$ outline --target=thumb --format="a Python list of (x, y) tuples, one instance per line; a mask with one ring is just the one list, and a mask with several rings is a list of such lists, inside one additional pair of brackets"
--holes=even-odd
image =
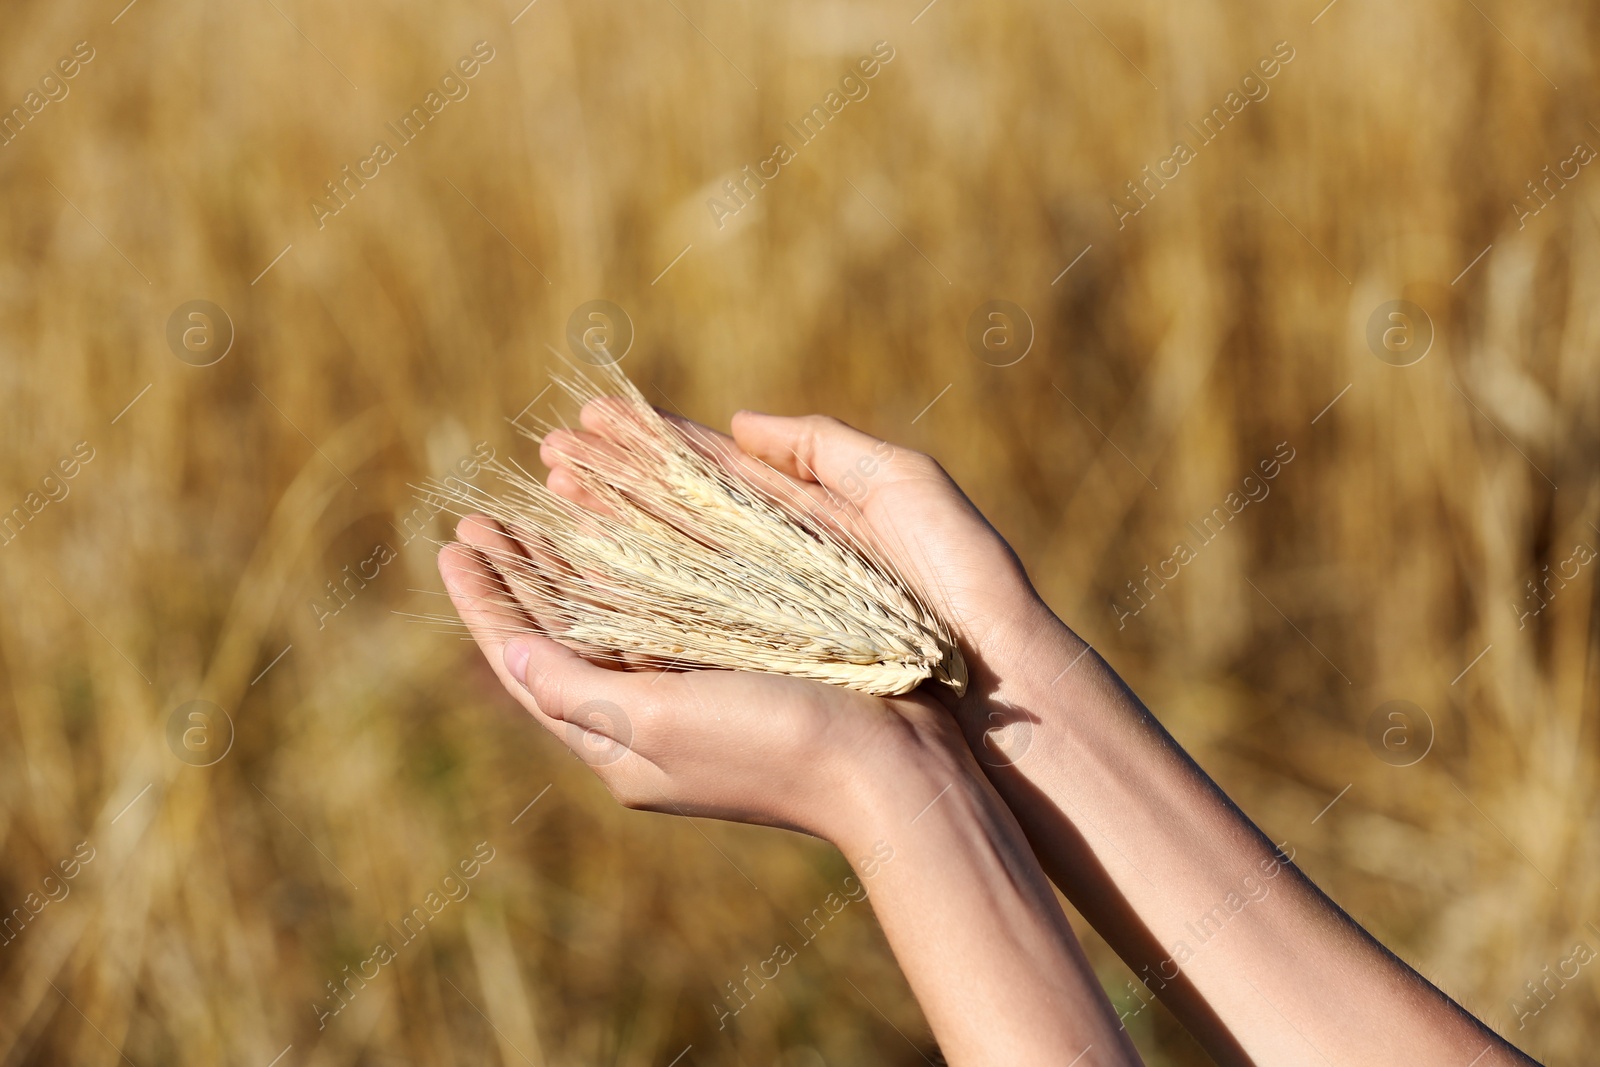
[(507, 670), (524, 685), (543, 714), (553, 721), (549, 727), (585, 762), (596, 768), (620, 761), (629, 752), (634, 739), (634, 724), (626, 706), (636, 706), (640, 699), (637, 690), (641, 682), (637, 676), (599, 667), (560, 643), (542, 636), (530, 634), (508, 641), (504, 653)]
[(544, 715), (559, 721), (570, 721), (579, 707), (594, 699), (627, 699), (620, 690), (628, 688), (629, 675), (597, 666), (560, 642), (536, 633), (524, 633), (506, 643), (503, 654), (508, 673), (526, 689)]
[(827, 415), (784, 417), (742, 410), (734, 415), (731, 428), (737, 446), (781, 472), (798, 479), (818, 483), (835, 493), (848, 497), (858, 496), (864, 487), (864, 480), (886, 470), (887, 461), (898, 451), (893, 446)]

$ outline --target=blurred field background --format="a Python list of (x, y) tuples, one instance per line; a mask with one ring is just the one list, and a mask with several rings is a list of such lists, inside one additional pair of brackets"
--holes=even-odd
[[(1256, 3), (766, 3), (369, 3), (15, 0), (0, 32), (0, 106), (11, 109), (82, 39), (95, 56), (0, 152), (0, 367), (5, 415), (0, 510), (23, 505), (79, 441), (94, 455), (0, 550), (0, 909), (68, 887), (0, 946), (0, 1063), (782, 1065), (921, 1064), (935, 1047), (866, 907), (851, 906), (724, 1030), (712, 1006), (849, 873), (831, 849), (785, 833), (627, 812), (501, 694), (471, 647), (394, 614), (441, 609), (430, 544), (407, 534), (411, 489), (485, 447), (534, 462), (506, 422), (540, 394), (575, 307), (601, 297), (626, 308), (637, 334), (625, 367), (659, 403), (720, 426), (736, 408), (827, 412), (940, 458), (1020, 552), (1052, 605), (1111, 661), (1240, 804), (1361, 922), (1520, 1046), (1552, 1063), (1579, 1063), (1600, 1038), (1600, 967), (1531, 995), (1582, 943), (1600, 952), (1596, 571), (1573, 550), (1600, 547), (1600, 177), (1586, 166), (1520, 228), (1511, 201), (1600, 132), (1595, 86), (1600, 10), (1580, 2)], [(895, 57), (724, 229), (705, 205), (882, 40)], [(309, 204), (481, 40), (495, 51), (469, 88), (319, 229)], [(1283, 40), (1295, 51), (1268, 87), (1120, 230), (1110, 205)], [(495, 851), (470, 888), (319, 1031), (316, 1003), (483, 841)], [(1296, 459), (1120, 629), (1116, 603), (1283, 441)], [(1394, 298), (1425, 308), (1437, 336), (1422, 362), (1395, 368), (1368, 350), (1368, 318)], [(195, 368), (168, 348), (168, 317), (197, 298), (225, 308), (237, 336), (224, 360)], [(993, 298), (1024, 307), (1036, 333), (1026, 359), (997, 368), (967, 346), (968, 317)], [(201, 698), (227, 711), (236, 736), (214, 766), (186, 766), (166, 743), (173, 710)], [(1127, 1022), (1150, 1064), (1208, 1062), (1158, 1006)], [(1401, 739), (1427, 754), (1410, 767), (1367, 739), (1374, 710), (1395, 699), (1425, 711)], [(396, 557), (333, 617), (326, 589), (382, 544)], [(1119, 1008), (1136, 1009), (1129, 971), (1086, 930), (1090, 953)], [(83, 842), (94, 852), (69, 883), (44, 882)]]

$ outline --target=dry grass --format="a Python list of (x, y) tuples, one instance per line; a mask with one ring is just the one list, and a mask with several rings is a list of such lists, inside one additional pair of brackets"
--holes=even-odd
[[(628, 367), (653, 402), (718, 426), (738, 407), (828, 412), (940, 457), (1027, 561), (1048, 600), (1113, 662), (1208, 769), (1353, 915), (1523, 1046), (1554, 1062), (1580, 1062), (1600, 1034), (1593, 967), (1518, 1030), (1524, 983), (1568, 956), (1599, 913), (1596, 566), (1584, 565), (1519, 626), (1526, 585), (1600, 539), (1599, 179), (1588, 166), (1520, 229), (1508, 202), (1593, 131), (1597, 13), (1579, 2), (1363, 4), (1261, 5), (1046, 3), (891, 5), (572, 4), (498, 5), (153, 2), (90, 8), (26, 0), (6, 8), (0, 105), (8, 107), (81, 38), (97, 55), (0, 157), (0, 371), (7, 420), (2, 509), (21, 501), (82, 440), (94, 456), (0, 553), (0, 905), (12, 909), (85, 839), (97, 855), (0, 955), (0, 1061), (189, 1063), (288, 1064), (537, 1063), (684, 1064), (920, 1063), (927, 1033), (865, 910), (850, 908), (724, 1033), (710, 1003), (846, 873), (826, 848), (781, 833), (625, 812), (506, 701), (472, 651), (393, 617), (433, 607), (432, 522), (407, 487), (487, 457), (527, 459), (503, 423), (537, 395), (573, 308), (601, 296), (626, 306), (638, 333)], [(704, 206), (882, 38), (896, 58), (720, 231)], [(483, 38), (497, 51), (458, 100), (318, 230), (307, 204)], [(1284, 39), (1298, 54), (1239, 117), (1120, 231), (1105, 206)], [(483, 840), (497, 858), (325, 1031), (310, 1005)], [(1112, 606), (1282, 441), (1297, 458), (1124, 627)], [(197, 697), (226, 708), (238, 730), (227, 758), (206, 769), (179, 764), (164, 741), (172, 710)], [(972, 309), (996, 297), (1027, 308), (1038, 337), (1020, 364), (989, 367), (962, 342)], [(238, 338), (216, 367), (186, 367), (167, 350), (168, 315), (197, 297), (226, 307)], [(1428, 309), (1437, 339), (1415, 367), (1382, 365), (1364, 342), (1373, 309), (1402, 296)], [(1428, 711), (1437, 736), (1415, 767), (1384, 764), (1364, 740), (1374, 708), (1401, 697)], [(1154, 1007), (1129, 1022), (1152, 1064), (1203, 1061)], [(1090, 937), (1092, 958), (1121, 1004), (1129, 974)]]

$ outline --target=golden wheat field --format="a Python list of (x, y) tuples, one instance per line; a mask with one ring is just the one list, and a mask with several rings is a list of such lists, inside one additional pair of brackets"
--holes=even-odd
[[(1600, 601), (1600, 193), (1599, 9), (1575, 0), (1261, 3), (827, 2), (412, 0), (324, 5), (301, 0), (12, 0), (0, 31), (0, 370), (5, 429), (0, 472), (0, 1064), (805, 1066), (933, 1062), (937, 1049), (864, 901), (844, 909), (734, 1021), (718, 1028), (720, 995), (838, 885), (849, 867), (824, 844), (779, 831), (627, 811), (505, 696), (471, 645), (405, 616), (446, 611), (433, 554), (451, 527), (410, 486), (535, 454), (510, 421), (546, 409), (548, 374), (599, 329), (655, 404), (722, 427), (737, 408), (828, 413), (939, 458), (1018, 550), (1051, 605), (1110, 661), (1242, 807), (1360, 922), (1511, 1040), (1548, 1063), (1583, 1063), (1600, 1039), (1600, 968), (1571, 969), (1577, 945), (1600, 949)], [(1209, 1062), (1158, 1004), (1140, 1010), (1131, 972), (1074, 916), (1103, 983), (1151, 1065)], [(1243, 480), (1276, 457), (1271, 483)]]

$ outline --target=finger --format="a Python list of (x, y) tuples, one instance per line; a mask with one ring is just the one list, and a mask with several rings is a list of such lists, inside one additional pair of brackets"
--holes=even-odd
[(545, 483), (552, 492), (582, 507), (600, 514), (615, 517), (614, 509), (585, 485), (585, 477), (592, 478), (597, 470), (597, 462), (604, 464), (597, 471), (603, 471), (621, 461), (614, 448), (592, 433), (560, 429), (548, 433), (540, 444), (540, 459), (551, 471)]
[[(547, 631), (552, 624), (547, 603), (541, 603), (549, 597), (549, 586), (540, 573), (539, 565), (555, 564), (533, 548), (510, 537), (498, 522), (485, 515), (467, 515), (457, 525), (457, 535), (461, 542), (476, 549), (498, 573), (500, 581), (516, 604), (531, 621)], [(518, 629), (527, 629), (526, 620)]]
[[(687, 444), (702, 455), (732, 470), (736, 470), (741, 462), (749, 465), (749, 459), (739, 448), (732, 437), (686, 417), (655, 408), (655, 414), (675, 428)], [(586, 403), (580, 414), (580, 423), (590, 434), (608, 441), (624, 441), (641, 430), (641, 414), (624, 399), (617, 397), (603, 397)]]
[[(673, 426), (693, 450), (716, 464), (795, 519), (824, 528), (846, 542), (871, 553), (874, 540), (855, 505), (860, 504), (865, 486), (858, 477), (863, 470), (879, 474), (894, 450), (890, 445), (821, 415), (802, 419), (763, 418), (797, 427), (814, 422), (858, 439), (863, 451), (844, 464), (849, 468), (833, 485), (810, 470), (809, 462), (784, 444), (793, 433), (760, 438), (769, 446), (766, 456), (743, 446), (738, 437), (742, 428), (736, 423), (732, 437), (686, 418), (659, 410), (655, 412)], [(605, 454), (627, 464), (628, 442), (651, 435), (641, 425), (642, 413), (622, 398), (604, 397), (586, 403), (579, 417), (584, 433), (566, 432), (565, 437), (552, 436), (553, 445), (545, 462), (560, 462), (563, 451), (577, 448), (606, 450)], [(576, 491), (565, 475), (558, 477), (553, 470), (549, 484), (553, 491), (560, 487), (563, 495)]]
[(844, 499), (857, 500), (864, 496), (867, 480), (899, 481), (915, 473), (905, 461), (917, 454), (899, 449), (828, 416), (782, 417), (747, 411), (736, 412), (732, 424), (734, 439), (743, 450), (793, 478), (817, 482)]
[[(819, 506), (838, 520), (839, 502), (813, 480), (798, 480), (783, 474), (740, 448), (733, 437), (681, 416), (655, 408), (655, 413), (673, 427), (684, 441), (695, 452), (756, 489), (781, 508), (829, 522), (828, 516), (819, 513)], [(541, 456), (552, 468), (578, 448), (603, 448), (602, 442), (615, 444), (607, 456), (626, 464), (629, 442), (651, 434), (640, 424), (644, 416), (628, 402), (619, 397), (604, 397), (588, 402), (579, 415), (584, 434), (551, 435), (552, 448)], [(593, 493), (584, 501), (575, 494), (587, 491), (553, 470), (549, 484), (553, 491), (592, 508)]]
[(735, 438), (678, 415), (661, 411), (662, 416), (683, 434), (691, 447), (744, 482), (755, 487), (780, 507), (800, 514), (817, 517), (826, 522), (838, 522), (841, 502), (814, 478), (808, 476), (796, 477), (792, 470), (781, 468), (741, 447)]
[(597, 771), (618, 798), (630, 803), (623, 795), (630, 785), (660, 774), (650, 759), (639, 751), (640, 733), (662, 702), (683, 698), (680, 679), (670, 675), (619, 672), (596, 666), (558, 642), (534, 634), (508, 642), (505, 649), (506, 670), (530, 693), (534, 702), (562, 727), (561, 736), (571, 750)]
[[(585, 405), (581, 419), (584, 430), (557, 430), (548, 435), (541, 446), (541, 459), (552, 469), (546, 484), (551, 491), (586, 509), (622, 521), (629, 505), (657, 515), (647, 493), (641, 493), (639, 487), (651, 479), (661, 450), (659, 429), (640, 426), (640, 414), (632, 408), (620, 412), (615, 409), (623, 403), (617, 398), (603, 398)], [(715, 460), (705, 446), (686, 441), (690, 447)], [(735, 447), (728, 438), (727, 449)]]
[[(486, 516), (476, 515), (465, 518), (458, 526), (458, 535), (462, 541), (478, 549), (497, 570), (513, 601), (535, 626), (531, 627), (525, 622), (516, 628), (518, 633), (532, 629), (548, 635), (559, 632), (564, 628), (554, 609), (557, 599), (567, 597), (572, 586), (597, 577), (574, 571), (567, 563), (539, 547), (536, 543), (521, 542), (509, 536), (499, 524)], [(616, 666), (643, 667), (647, 661), (640, 656), (595, 643), (584, 642), (577, 645), (578, 653), (591, 661)]]
[(604, 459), (619, 461), (624, 458), (622, 453), (611, 443), (611, 439), (587, 429), (581, 430), (560, 428), (551, 431), (542, 439), (540, 447), (540, 459), (548, 466), (594, 466), (597, 461)]
[(613, 509), (602, 500), (587, 489), (578, 476), (568, 467), (560, 465), (552, 465), (545, 484), (551, 492), (587, 510), (609, 517), (615, 517)]
[(720, 461), (726, 458), (744, 458), (733, 437), (703, 424), (673, 413), (658, 410), (659, 414), (678, 430), (685, 440), (704, 455)]
[(507, 594), (492, 568), (474, 548), (457, 544), (440, 551), (439, 568), (453, 601), (502, 686), (536, 721), (595, 771), (610, 791), (620, 799), (640, 792), (642, 788), (660, 789), (658, 785), (642, 786), (660, 779), (659, 771), (628, 748), (625, 718), (608, 720), (601, 705), (568, 707), (565, 721), (546, 714), (524, 681), (529, 639), (551, 645), (589, 667), (581, 657), (544, 637), (506, 637), (509, 627), (526, 621), (507, 605)]
[[(628, 441), (655, 435), (642, 423), (646, 416), (620, 397), (603, 397), (586, 403), (580, 414), (580, 424), (595, 438), (614, 443), (625, 453)], [(731, 470), (736, 470), (740, 461), (748, 462), (731, 437), (685, 417), (659, 409), (653, 409), (655, 414), (674, 428), (689, 447), (701, 455)]]
[[(579, 421), (583, 429), (596, 436), (610, 440), (617, 440), (629, 434), (646, 430), (644, 413), (624, 397), (598, 397), (586, 403), (580, 412)], [(710, 447), (730, 449), (735, 446), (732, 438), (705, 425), (674, 413), (654, 407), (655, 414), (670, 423), (692, 442)]]
[[(631, 717), (620, 704), (597, 695), (569, 707), (555, 689), (571, 682), (550, 682), (542, 686), (536, 682), (534, 687), (543, 689), (548, 704), (565, 708), (565, 719), (552, 720), (552, 730), (573, 754), (589, 766), (616, 800), (635, 809), (664, 810), (666, 806), (676, 807), (665, 795), (671, 784), (667, 775), (647, 757), (635, 749)], [(560, 665), (553, 667), (547, 656), (558, 657), (563, 665), (597, 669), (558, 643), (535, 637), (510, 641), (506, 647), (506, 665), (514, 677), (537, 679), (552, 671), (560, 671)], [(614, 672), (601, 672), (613, 679), (623, 677)]]
[(438, 565), (448, 592), (469, 632), (502, 685), (524, 708), (553, 733), (559, 732), (561, 724), (541, 711), (529, 692), (504, 664), (504, 651), (509, 635), (528, 628), (528, 619), (513, 607), (509, 594), (492, 568), (474, 548), (454, 543), (445, 547), (439, 554)]
[[(530, 628), (532, 622), (508, 587), (495, 563), (479, 545), (468, 542), (448, 545), (441, 550), (438, 561), (440, 572), (460, 617), (474, 636), (481, 634), (496, 642), (494, 652), (507, 635)], [(469, 516), (458, 525), (458, 534), (482, 538), (490, 521), (481, 516)], [(492, 650), (485, 645), (485, 653)]]
[(794, 478), (814, 480), (845, 505), (832, 510), (841, 527), (854, 535), (855, 546), (897, 565), (903, 572), (925, 576), (919, 584), (924, 594), (941, 583), (938, 568), (932, 563), (931, 542), (938, 535), (917, 521), (907, 522), (903, 513), (887, 510), (878, 491), (894, 484), (933, 483), (943, 492), (965, 501), (958, 487), (932, 458), (909, 449), (901, 449), (828, 416), (781, 417), (741, 410), (732, 420), (733, 437), (742, 449)]
[(836, 513), (840, 502), (830, 491), (812, 478), (797, 478), (739, 447), (734, 438), (704, 429), (698, 423), (668, 418), (689, 428), (686, 433), (705, 432), (702, 440), (691, 442), (697, 451), (744, 483), (755, 488), (780, 507), (803, 514), (814, 514), (820, 509)]
[(595, 398), (585, 403), (579, 414), (580, 425), (586, 430), (599, 437), (614, 440), (628, 433), (636, 433), (644, 428), (644, 415), (633, 403), (619, 395)]

